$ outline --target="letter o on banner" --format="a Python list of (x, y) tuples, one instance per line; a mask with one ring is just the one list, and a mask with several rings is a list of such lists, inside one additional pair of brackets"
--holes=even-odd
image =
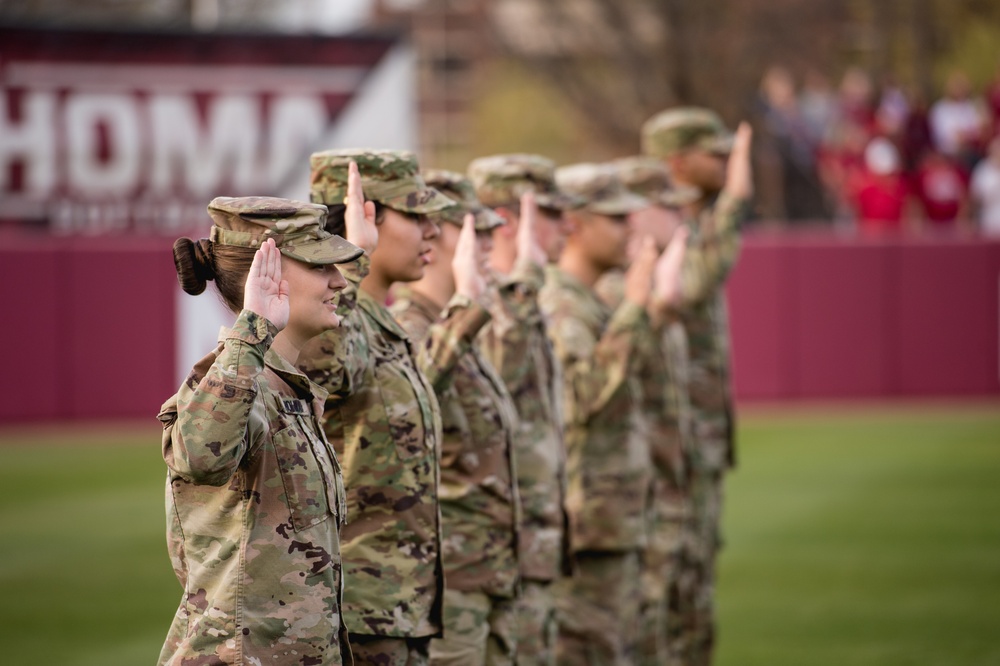
[[(66, 101), (65, 114), (68, 157), (68, 182), (72, 191), (91, 197), (128, 194), (136, 185), (140, 164), (140, 122), (137, 101), (131, 95), (101, 94), (77, 94)], [(107, 145), (102, 146), (102, 130)], [(102, 148), (106, 148), (106, 154), (102, 155)]]

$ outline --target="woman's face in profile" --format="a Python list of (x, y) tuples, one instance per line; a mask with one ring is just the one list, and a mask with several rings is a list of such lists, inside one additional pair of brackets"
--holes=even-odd
[(382, 222), (379, 227), (379, 242), (372, 256), (372, 270), (377, 271), (386, 277), (389, 282), (412, 282), (422, 278), (425, 266), (431, 262), (431, 241), (440, 234), (439, 226), (422, 215), (408, 214), (387, 208)]

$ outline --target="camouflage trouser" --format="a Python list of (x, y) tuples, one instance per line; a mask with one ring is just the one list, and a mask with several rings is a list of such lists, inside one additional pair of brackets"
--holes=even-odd
[(669, 598), (671, 587), (676, 584), (682, 548), (682, 538), (685, 525), (685, 500), (680, 497), (669, 498), (661, 496), (654, 498), (650, 514), (649, 542), (642, 554), (642, 604), (640, 610), (640, 631), (637, 663), (643, 666), (660, 666), (666, 663), (669, 650), (668, 625), (670, 615)]
[[(669, 666), (688, 666), (693, 638), (695, 619), (695, 597), (697, 585), (697, 570), (684, 548), (678, 560), (677, 571), (668, 591), (667, 640), (667, 658), (665, 662)], [(685, 539), (690, 535), (686, 533)]]
[(638, 551), (622, 552), (586, 552), (577, 554), (575, 576), (559, 580), (554, 587), (559, 623), (559, 634), (557, 646), (557, 663), (563, 666), (623, 666), (634, 664), (639, 631), (640, 583), (640, 564)]
[(698, 665), (711, 663), (717, 631), (714, 610), (715, 574), (717, 555), (722, 543), (720, 532), (720, 523), (722, 504), (722, 471), (709, 471), (696, 474), (692, 486), (693, 508), (693, 519), (686, 548), (686, 555), (690, 560), (690, 568), (694, 578), (691, 602), (693, 606), (688, 647), (689, 658), (686, 663)]
[(430, 663), (436, 666), (514, 666), (516, 655), (516, 619), (514, 599), (501, 599), (477, 592), (465, 592), (446, 589), (444, 593), (443, 617), (444, 623), (444, 638), (432, 639), (430, 647)]
[(350, 641), (356, 666), (426, 666), (429, 662), (429, 647), (431, 639), (429, 637), (411, 638), (349, 634)]
[(551, 582), (524, 580), (522, 584), (522, 594), (515, 604), (517, 619), (517, 666), (554, 666), (556, 642), (558, 633), (555, 604)]

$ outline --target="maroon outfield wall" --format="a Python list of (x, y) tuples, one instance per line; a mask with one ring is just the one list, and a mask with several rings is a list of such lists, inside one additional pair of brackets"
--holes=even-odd
[(735, 392), (739, 400), (836, 399), (929, 396), (1000, 396), (1000, 242), (977, 239), (862, 239), (820, 235), (756, 234), (749, 237), (728, 288), (733, 342)]
[(0, 424), (126, 418), (154, 418), (161, 403), (176, 389), (175, 366), (175, 298), (176, 282), (169, 240), (126, 238), (46, 238), (4, 234), (0, 236), (0, 296), (6, 316), (0, 331), (0, 344), (5, 351), (3, 380), (0, 395)]
[[(1000, 395), (998, 344), (1000, 340), (1000, 242), (976, 240), (894, 241), (843, 240), (833, 237), (750, 234), (729, 288), (736, 395), (740, 401), (938, 396)], [(153, 418), (163, 400), (176, 389), (175, 279), (168, 240), (155, 238), (53, 238), (0, 234), (0, 295), (6, 313), (0, 339), (5, 353), (0, 424), (123, 418)]]

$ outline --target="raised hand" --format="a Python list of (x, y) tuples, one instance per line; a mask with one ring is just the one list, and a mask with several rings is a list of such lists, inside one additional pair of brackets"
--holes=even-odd
[(624, 278), (624, 296), (626, 300), (642, 307), (647, 307), (652, 289), (654, 265), (657, 259), (657, 253), (654, 240), (649, 236), (644, 236), (641, 241), (638, 252), (631, 265), (626, 272)]
[(378, 240), (378, 230), (375, 220), (375, 205), (372, 201), (365, 202), (360, 174), (356, 163), (352, 161), (349, 165), (348, 178), (348, 190), (344, 202), (346, 206), (345, 217), (345, 232), (349, 241), (361, 248), (369, 255), (375, 250)]
[(244, 308), (266, 318), (280, 330), (284, 329), (289, 320), (289, 283), (281, 279), (281, 255), (273, 239), (267, 239), (255, 253), (245, 284), (244, 295)]
[(661, 254), (655, 265), (653, 275), (653, 301), (656, 308), (664, 310), (680, 301), (682, 294), (682, 268), (687, 246), (689, 231), (686, 227), (680, 226), (673, 234), (667, 247)]
[(750, 198), (753, 194), (753, 186), (751, 160), (752, 127), (745, 121), (740, 123), (735, 134), (733, 147), (728, 160), (725, 187), (724, 189), (734, 197), (744, 199)]
[(520, 217), (516, 240), (517, 254), (518, 260), (526, 260), (535, 265), (544, 266), (547, 262), (547, 255), (538, 241), (536, 233), (538, 212), (534, 192), (525, 192), (520, 198)]
[(483, 261), (476, 240), (473, 214), (467, 214), (464, 219), (452, 262), (452, 270), (457, 293), (478, 302), (484, 295), (487, 285), (482, 269)]

